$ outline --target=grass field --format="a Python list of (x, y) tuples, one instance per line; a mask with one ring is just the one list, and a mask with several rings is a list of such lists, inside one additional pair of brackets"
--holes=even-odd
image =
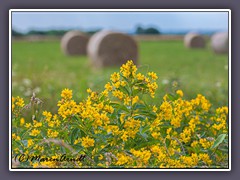
[[(56, 111), (56, 105), (60, 97), (61, 90), (65, 88), (69, 88), (73, 90), (75, 100), (78, 101), (85, 98), (87, 94), (85, 90), (89, 87), (97, 91), (103, 90), (104, 84), (108, 81), (110, 74), (115, 71), (119, 71), (119, 67), (109, 68), (98, 70), (90, 67), (88, 57), (68, 57), (63, 54), (60, 49), (60, 41), (38, 42), (14, 41), (12, 44), (12, 95), (24, 97), (26, 101), (31, 97), (32, 91), (35, 91), (38, 97), (44, 101), (44, 109), (51, 111)], [(177, 82), (177, 88), (183, 89), (186, 99), (193, 98), (199, 93), (203, 94), (212, 102), (215, 107), (228, 104), (228, 55), (216, 55), (211, 51), (209, 47), (205, 49), (197, 49), (191, 50), (184, 47), (182, 41), (175, 40), (169, 41), (165, 41), (143, 41), (139, 42), (139, 70), (145, 74), (147, 70), (156, 72), (159, 77), (158, 82), (159, 88), (155, 100), (156, 103), (160, 103), (164, 94), (172, 91), (172, 86), (173, 82)]]

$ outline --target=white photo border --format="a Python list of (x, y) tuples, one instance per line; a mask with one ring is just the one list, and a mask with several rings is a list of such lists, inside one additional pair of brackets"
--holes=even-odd
[[(10, 9), (9, 12), (9, 171), (231, 171), (231, 10), (229, 9)], [(130, 169), (126, 168), (122, 169), (102, 169), (104, 168), (94, 169), (63, 168), (57, 169), (59, 168), (49, 169), (34, 169), (26, 168), (22, 169), (12, 168), (12, 153), (11, 155), (12, 147), (12, 136), (11, 138), (12, 125), (11, 121), (12, 121), (11, 105), (12, 87), (12, 36), (11, 32), (12, 28), (12, 12), (107, 12), (163, 12), (228, 12), (228, 27), (229, 43), (228, 66), (228, 93), (229, 91), (228, 101), (229, 115), (228, 113), (229, 121), (228, 137), (229, 147), (229, 156), (228, 169), (184, 169), (171, 168), (169, 169)]]

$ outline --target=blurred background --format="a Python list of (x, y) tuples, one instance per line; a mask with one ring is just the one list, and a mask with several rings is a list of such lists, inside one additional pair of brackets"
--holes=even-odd
[[(159, 77), (157, 81), (159, 87), (154, 100), (149, 99), (152, 103), (159, 104), (162, 102), (162, 98), (166, 93), (170, 93), (178, 89), (182, 89), (186, 99), (195, 98), (197, 94), (203, 94), (211, 101), (214, 107), (218, 107), (224, 105), (228, 105), (228, 53), (220, 54), (216, 54), (211, 47), (211, 36), (218, 32), (228, 32), (228, 12), (12, 12), (12, 96), (21, 96), (28, 102), (33, 92), (44, 101), (44, 109), (55, 112), (57, 111), (57, 102), (60, 98), (61, 91), (65, 88), (73, 89), (74, 99), (78, 102), (86, 98), (87, 94), (86, 89), (90, 87), (92, 89), (99, 92), (103, 90), (105, 85), (108, 81), (111, 73), (120, 71), (118, 66), (97, 68), (92, 67), (88, 55), (76, 56), (68, 56), (62, 52), (60, 45), (63, 35), (69, 31), (76, 30), (83, 32), (90, 37), (94, 34), (102, 30), (108, 30), (120, 32), (129, 35), (137, 42), (138, 48), (138, 63), (139, 71), (145, 74), (148, 71), (155, 71)], [(202, 35), (206, 42), (206, 48), (188, 48), (184, 46), (184, 36), (190, 32), (195, 32)]]

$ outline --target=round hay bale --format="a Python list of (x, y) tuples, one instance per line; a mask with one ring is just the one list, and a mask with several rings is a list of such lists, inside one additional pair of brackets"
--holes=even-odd
[(87, 48), (87, 52), (91, 61), (92, 65), (96, 67), (116, 66), (120, 66), (123, 64), (127, 62), (127, 60), (133, 60), (134, 63), (137, 64), (138, 54), (138, 47), (136, 41), (131, 37), (125, 34), (124, 34), (117, 32), (113, 32), (104, 30), (97, 33), (92, 36), (89, 41)]
[(229, 45), (228, 32), (217, 32), (219, 33), (215, 33), (211, 38), (211, 46), (213, 50), (216, 54), (227, 54), (229, 50)]
[(79, 31), (70, 31), (65, 34), (64, 35), (61, 40), (61, 48), (64, 54), (66, 55), (73, 56), (82, 55), (86, 55), (87, 53), (87, 49), (86, 51), (87, 45), (89, 38), (88, 36)]
[(203, 38), (201, 35), (200, 35), (196, 33), (189, 33), (185, 35), (184, 40), (184, 45), (188, 48), (204, 48), (206, 43), (205, 42), (204, 36)]

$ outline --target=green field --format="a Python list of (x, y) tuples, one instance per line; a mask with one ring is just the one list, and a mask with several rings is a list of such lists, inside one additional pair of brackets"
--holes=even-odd
[[(75, 100), (79, 101), (85, 98), (87, 94), (85, 90), (89, 87), (97, 91), (103, 90), (104, 84), (108, 81), (110, 74), (115, 71), (119, 71), (119, 67), (111, 68), (107, 68), (99, 70), (92, 68), (87, 57), (68, 57), (63, 54), (60, 49), (60, 42), (56, 41), (40, 42), (14, 41), (12, 44), (12, 95), (24, 97), (26, 101), (30, 98), (33, 90), (36, 91), (37, 96), (44, 101), (44, 109), (51, 111), (56, 111), (56, 104), (60, 97), (61, 90), (65, 88), (69, 88), (73, 90)], [(212, 103), (216, 107), (228, 104), (228, 55), (217, 55), (213, 53), (209, 47), (204, 49), (188, 49), (184, 47), (182, 41), (173, 40), (171, 41), (143, 41), (139, 42), (139, 70), (144, 73), (148, 71), (155, 71), (159, 77), (158, 82), (159, 87), (154, 102), (160, 104), (163, 95), (174, 90), (172, 87), (173, 82), (177, 82), (178, 88), (183, 90), (186, 99), (194, 98), (199, 93), (205, 95)]]

